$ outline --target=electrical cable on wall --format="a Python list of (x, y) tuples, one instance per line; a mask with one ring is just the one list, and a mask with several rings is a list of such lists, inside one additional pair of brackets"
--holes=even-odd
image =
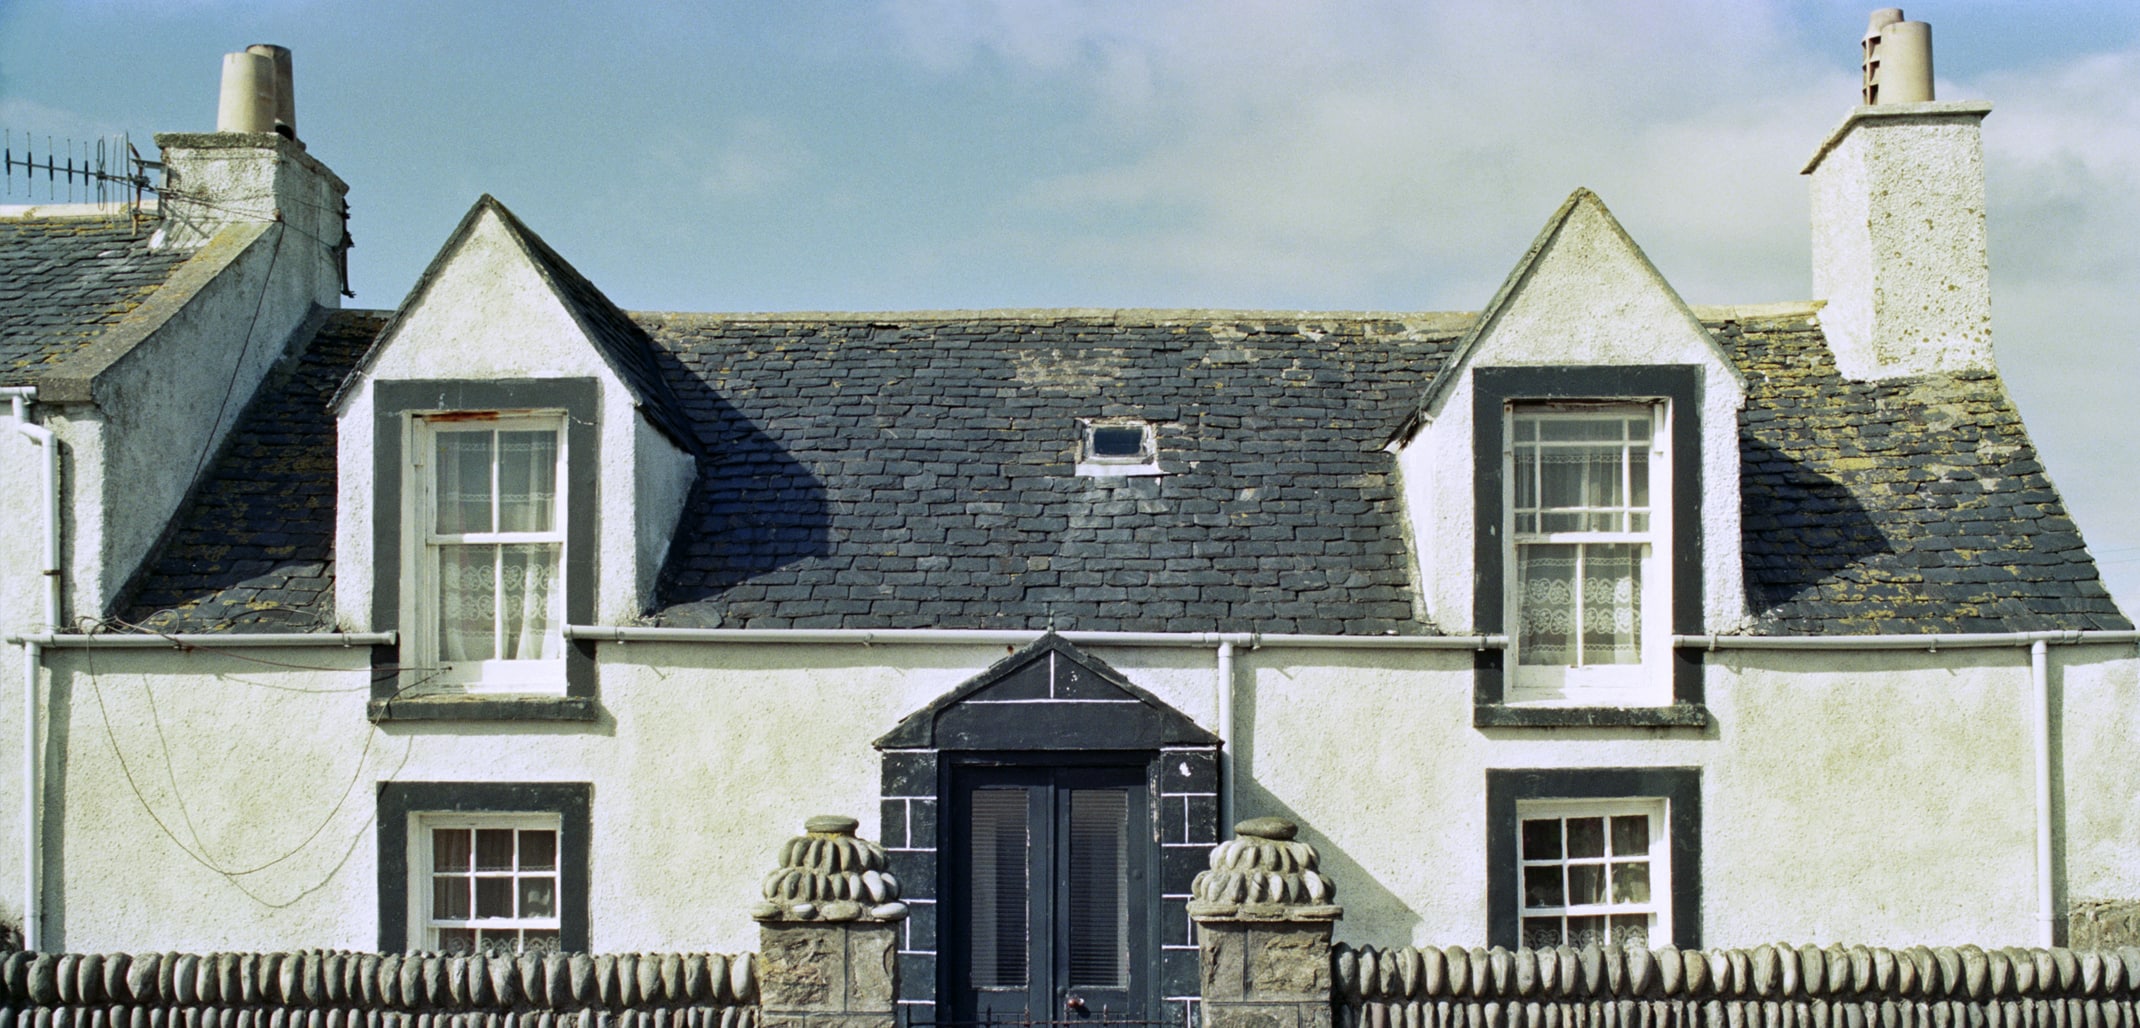
[[(189, 845), (154, 808), (121, 749), (92, 651), (85, 651), (85, 668), (95, 697), (108, 744), (130, 791), (158, 829), (185, 855), (205, 869), (221, 877), (254, 902), (271, 909), (285, 909), (327, 885), (368, 834), (377, 816), (368, 813), (341, 856), (318, 882), (279, 902), (267, 899), (240, 879), (280, 865), (312, 846), (341, 813), (364, 776), (377, 731), (368, 732), (350, 780), (320, 823), (292, 848), (270, 860), (248, 868), (234, 869), (222, 866), (210, 856), (194, 825), (181, 791), (150, 686), (143, 684), (150, 702), (150, 720), (163, 753), (166, 776), (193, 844)], [(394, 769), (380, 780), (396, 780), (413, 753), (414, 738), (408, 739)]]

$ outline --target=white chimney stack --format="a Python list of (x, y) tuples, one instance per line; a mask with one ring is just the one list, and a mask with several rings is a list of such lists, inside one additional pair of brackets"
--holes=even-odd
[(162, 224), (154, 236), (156, 246), (191, 250), (209, 244), (230, 227), (260, 232), (277, 225), (294, 233), (291, 244), (276, 250), (276, 280), (303, 295), (305, 303), (335, 307), (346, 284), (347, 186), (295, 137), (290, 50), (262, 43), (224, 56), (215, 133), (160, 133), (156, 137), (165, 173), (159, 199)]
[(1826, 302), (1820, 319), (1841, 373), (1861, 381), (1993, 369), (1980, 123), (1992, 106), (1984, 101), (1942, 102), (1933, 100), (1929, 25), (1903, 20), (1900, 9), (1874, 11), (1864, 42), (1864, 104), (1855, 108), (1821, 145), (1801, 172), (1811, 177), (1813, 297)]

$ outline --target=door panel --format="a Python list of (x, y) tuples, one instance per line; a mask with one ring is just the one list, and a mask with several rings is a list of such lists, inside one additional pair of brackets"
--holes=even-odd
[(950, 986), (954, 1020), (1120, 1020), (1141, 1018), (1145, 989), (1156, 970), (1146, 892), (1154, 861), (1143, 767), (971, 767), (955, 772), (950, 847), (954, 864), (947, 900)]

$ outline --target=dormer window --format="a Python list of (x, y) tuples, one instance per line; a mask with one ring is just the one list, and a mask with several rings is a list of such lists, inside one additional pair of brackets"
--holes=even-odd
[(370, 509), (374, 556), (373, 624), (393, 627), (400, 635), (398, 652), (376, 654), (394, 669), (375, 678), (370, 715), (379, 720), (430, 719), (592, 720), (599, 712), (590, 650), (565, 640), (564, 626), (592, 622), (598, 568), (596, 523), (600, 445), (598, 384), (592, 379), (555, 378), (540, 380), (383, 380), (373, 383), (373, 475), (377, 492)]
[(1668, 701), (1669, 627), (1669, 481), (1662, 404), (1594, 403), (1511, 404), (1507, 409), (1508, 562), (1507, 623), (1512, 627), (1515, 677), (1509, 701), (1577, 701), (1585, 703), (1660, 703)]
[(1076, 472), (1080, 476), (1156, 475), (1162, 473), (1157, 463), (1156, 434), (1152, 423), (1140, 420), (1108, 419), (1081, 421), (1082, 435)]
[(432, 610), (415, 623), (421, 660), (438, 666), (437, 681), (462, 684), (471, 689), (516, 691), (563, 687), (563, 593), (561, 575), (564, 554), (563, 415), (551, 412), (483, 413), (434, 414), (416, 420), (416, 524), (421, 530), (412, 611)]

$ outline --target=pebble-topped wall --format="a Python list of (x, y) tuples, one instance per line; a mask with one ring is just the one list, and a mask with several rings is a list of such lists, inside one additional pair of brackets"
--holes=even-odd
[(15, 952), (0, 960), (0, 1028), (752, 1028), (758, 1022), (756, 973), (752, 954), (557, 954), (499, 957), (333, 952), (178, 954), (55, 954)]
[(1684, 951), (1590, 946), (1547, 949), (1386, 948), (1338, 946), (1332, 952), (1336, 1028), (2140, 1028), (2134, 1005), (2140, 989), (2140, 948), (2094, 951), (2036, 949), (1813, 947), (1761, 946), (1750, 949)]

